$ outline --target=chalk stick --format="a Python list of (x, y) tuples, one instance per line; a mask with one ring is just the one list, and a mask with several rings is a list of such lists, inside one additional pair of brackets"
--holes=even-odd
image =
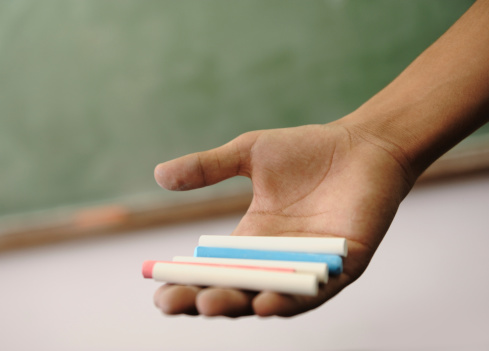
[(218, 235), (201, 235), (197, 246), (237, 248), (242, 249), (269, 250), (298, 252), (319, 253), (337, 255), (347, 257), (347, 242), (345, 238), (329, 237), (287, 237), (265, 236), (240, 236)]
[(256, 291), (271, 291), (289, 294), (307, 295), (312, 296), (317, 295), (318, 287), (318, 282), (316, 276), (312, 274), (281, 272), (274, 271), (224, 267), (192, 264), (177, 264), (170, 262), (146, 261), (143, 265), (143, 276), (164, 282), (189, 285), (212, 286), (233, 288)]
[(254, 250), (230, 248), (209, 247), (201, 246), (197, 246), (194, 251), (194, 257), (201, 257), (232, 258), (284, 261), (317, 262), (326, 263), (328, 266), (330, 275), (337, 275), (341, 274), (343, 266), (341, 257), (337, 255), (310, 253), (263, 250)]
[(173, 257), (173, 262), (184, 262), (209, 263), (250, 266), (265, 267), (272, 267), (289, 268), (293, 269), (298, 273), (304, 273), (315, 274), (319, 282), (326, 283), (328, 279), (328, 266), (324, 263), (308, 262), (286, 261), (258, 260), (247, 259), (227, 258), (203, 257), (180, 256)]
[[(243, 264), (232, 263), (220, 262), (207, 262), (199, 261), (198, 258), (190, 257), (191, 260), (185, 260), (177, 261), (179, 260), (167, 261), (150, 261), (156, 263), (168, 263), (179, 264), (196, 265), (209, 266), (231, 268), (236, 268), (256, 270), (261, 270), (281, 272), (291, 273), (295, 273), (297, 271), (293, 268), (289, 267), (279, 267), (268, 265), (269, 266), (264, 265), (264, 266), (248, 264), (248, 260), (241, 260), (246, 262)], [(147, 275), (148, 273), (143, 270), (143, 276)]]

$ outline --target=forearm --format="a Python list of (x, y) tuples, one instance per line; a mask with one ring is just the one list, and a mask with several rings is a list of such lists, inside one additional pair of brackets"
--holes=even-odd
[(418, 175), (437, 158), (486, 122), (489, 118), (489, 1), (483, 0), (475, 3), (446, 33), (424, 52), (390, 84), (353, 113), (345, 118), (346, 122), (370, 137), (377, 138), (402, 162), (406, 162), (414, 176)]

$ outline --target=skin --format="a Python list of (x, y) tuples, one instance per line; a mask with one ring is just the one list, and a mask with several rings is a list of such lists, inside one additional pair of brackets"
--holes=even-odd
[(477, 1), (450, 30), (422, 54), (394, 81), (354, 112), (330, 124), (249, 132), (216, 149), (192, 154), (158, 165), (155, 170), (155, 178), (159, 185), (168, 190), (189, 190), (211, 185), (234, 176), (245, 176), (251, 178), (254, 196), (251, 205), (232, 235), (319, 236), (338, 236), (348, 239), (349, 255), (344, 261), (344, 272), (320, 287), (319, 295), (312, 297), (288, 295), (264, 291), (257, 293), (211, 287), (164, 285), (157, 290), (154, 297), (155, 305), (166, 314), (179, 314), (238, 317), (255, 314), (259, 316), (293, 316), (320, 306), (358, 278), (364, 272), (388, 229), (401, 202), (409, 192), (419, 176), (433, 161), (488, 120), (489, 112), (489, 19), (489, 1)]

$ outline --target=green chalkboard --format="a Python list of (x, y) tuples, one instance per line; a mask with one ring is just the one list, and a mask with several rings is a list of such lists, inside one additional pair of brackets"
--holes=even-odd
[[(353, 110), (390, 81), (413, 59), (440, 35), (471, 5), (472, 1), (422, 0), (397, 1), (387, 0), (323, 0), (319, 1), (265, 0), (238, 1), (222, 0), (17, 0), (0, 2), (0, 217), (8, 215), (67, 206), (108, 201), (144, 201), (149, 198), (172, 202), (175, 196), (159, 189), (153, 179), (153, 168), (158, 163), (184, 154), (217, 146), (246, 131), (332, 121)], [(216, 192), (249, 184), (238, 181), (221, 185), (212, 190)]]

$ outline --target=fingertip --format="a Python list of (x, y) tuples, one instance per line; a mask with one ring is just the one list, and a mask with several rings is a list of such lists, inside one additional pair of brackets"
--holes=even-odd
[(285, 302), (282, 296), (276, 293), (268, 292), (261, 292), (253, 301), (253, 309), (255, 314), (261, 317), (268, 317), (280, 314), (278, 313), (284, 309)]
[(154, 177), (159, 186), (165, 189), (175, 191), (179, 191), (188, 190), (193, 188), (189, 183), (185, 182), (185, 179), (181, 179), (182, 168), (181, 163), (168, 161), (168, 162), (158, 164), (154, 170)]
[(154, 304), (165, 314), (169, 315), (184, 314), (194, 315), (198, 313), (195, 306), (195, 300), (197, 295), (200, 290), (198, 287), (173, 285), (164, 285), (157, 290), (154, 295)]
[(198, 295), (196, 301), (196, 306), (199, 313), (208, 317), (217, 316), (236, 317), (249, 315), (253, 313), (251, 306), (251, 301), (253, 298), (254, 294), (232, 289), (216, 288), (209, 288), (201, 291)]
[(199, 313), (205, 316), (213, 316), (220, 315), (223, 308), (219, 306), (219, 294), (208, 290), (205, 290), (201, 292), (196, 300), (196, 307)]
[(294, 295), (289, 295), (272, 292), (262, 292), (253, 300), (253, 309), (255, 314), (261, 317), (268, 317), (273, 316), (288, 317), (296, 315), (307, 311), (308, 309), (302, 296)]
[(154, 170), (154, 177), (159, 186), (166, 189), (167, 187), (166, 178), (166, 174), (164, 170), (164, 163), (161, 163), (157, 165)]
[[(319, 307), (321, 305), (334, 295), (337, 291), (342, 290), (337, 288), (332, 291), (327, 288), (329, 284), (320, 284), (317, 296), (293, 295), (283, 294), (265, 291), (256, 296), (253, 302), (253, 309), (255, 314), (262, 317), (274, 316), (289, 317), (297, 315)], [(334, 280), (332, 285), (336, 285)]]

